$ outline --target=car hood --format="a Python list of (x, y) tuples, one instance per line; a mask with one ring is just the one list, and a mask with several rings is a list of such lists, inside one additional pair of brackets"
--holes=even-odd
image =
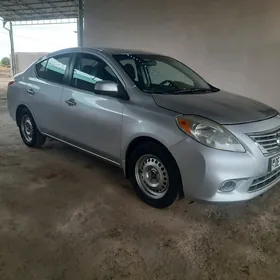
[(170, 94), (153, 94), (154, 101), (160, 107), (174, 111), (181, 114), (192, 114), (202, 116), (215, 121), (221, 124), (232, 124), (252, 122), (266, 119), (274, 116), (279, 113), (274, 109), (262, 103), (248, 98), (223, 91), (207, 93), (196, 93), (172, 95)]

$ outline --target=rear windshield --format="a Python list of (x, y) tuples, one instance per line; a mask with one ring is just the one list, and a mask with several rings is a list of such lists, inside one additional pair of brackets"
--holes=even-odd
[(211, 87), (197, 74), (189, 68), (180, 62), (172, 58), (160, 55), (142, 54), (118, 54), (113, 56), (115, 59), (121, 66), (138, 88), (145, 92), (170, 94), (175, 93), (193, 92), (196, 89), (200, 89), (206, 91), (212, 91)]

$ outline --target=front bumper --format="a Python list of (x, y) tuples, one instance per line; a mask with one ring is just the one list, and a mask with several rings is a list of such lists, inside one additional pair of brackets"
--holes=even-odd
[[(242, 143), (246, 149), (246, 153), (239, 153), (219, 150), (208, 147), (201, 144), (189, 137), (183, 141), (171, 147), (170, 150), (174, 157), (178, 165), (181, 174), (183, 189), (185, 196), (193, 200), (217, 203), (227, 203), (248, 200), (260, 195), (272, 187), (280, 181), (280, 170), (276, 170), (273, 174), (269, 170), (269, 163), (271, 156), (265, 157), (254, 142), (245, 133), (263, 131), (276, 127), (280, 125), (280, 120), (278, 116), (271, 119), (255, 123), (239, 125), (232, 125), (226, 126)], [(237, 184), (236, 189), (230, 192), (221, 192), (219, 189), (224, 181), (235, 180)], [(258, 180), (264, 182), (257, 188), (250, 189)]]

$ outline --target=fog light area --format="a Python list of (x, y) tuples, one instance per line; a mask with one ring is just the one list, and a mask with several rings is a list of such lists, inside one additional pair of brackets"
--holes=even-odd
[(218, 189), (222, 192), (229, 192), (233, 191), (236, 187), (236, 185), (237, 185), (235, 180), (230, 180), (226, 181), (222, 183), (220, 189)]

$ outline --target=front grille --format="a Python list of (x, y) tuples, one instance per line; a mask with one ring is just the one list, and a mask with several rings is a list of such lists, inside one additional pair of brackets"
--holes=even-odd
[(258, 146), (264, 155), (270, 155), (280, 151), (280, 127), (277, 128), (269, 131), (264, 132), (248, 134), (248, 135)]
[(277, 169), (271, 172), (269, 172), (265, 175), (257, 178), (253, 181), (248, 191), (251, 192), (253, 192), (261, 189), (266, 187), (276, 181), (280, 178), (280, 168)]

